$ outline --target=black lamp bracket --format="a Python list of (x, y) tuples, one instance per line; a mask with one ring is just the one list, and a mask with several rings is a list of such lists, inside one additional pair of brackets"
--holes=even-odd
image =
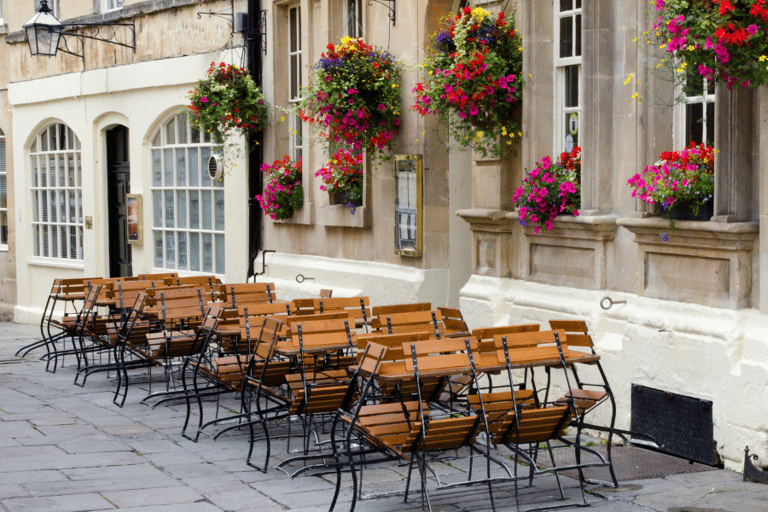
[(246, 42), (252, 41), (257, 38), (261, 38), (261, 46), (262, 52), (265, 56), (267, 53), (267, 34), (266, 30), (267, 16), (267, 10), (261, 10), (259, 14), (259, 19), (255, 26), (255, 30), (251, 31), (245, 30), (242, 33)]
[(389, 10), (389, 18), (393, 26), (397, 25), (396, 24), (396, 0), (368, 0), (368, 5), (371, 6), (374, 2), (385, 7)]
[[(130, 48), (135, 52), (136, 46), (136, 38), (135, 21), (128, 23), (95, 23), (81, 22), (73, 24), (64, 24), (64, 29), (61, 33), (62, 37), (59, 44), (59, 50), (64, 52), (84, 59), (84, 39), (91, 39)], [(74, 44), (70, 39), (75, 41), (79, 44)]]

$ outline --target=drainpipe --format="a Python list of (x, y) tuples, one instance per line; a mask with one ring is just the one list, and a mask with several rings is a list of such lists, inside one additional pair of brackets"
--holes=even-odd
[[(261, 172), (261, 168), (263, 161), (263, 132), (249, 133), (248, 138), (249, 155), (248, 162), (248, 191), (249, 195), (248, 230), (249, 235), (248, 272), (246, 281), (255, 275), (254, 262), (262, 245), (262, 213), (255, 195), (262, 193), (263, 183)], [(266, 27), (262, 27), (261, 0), (248, 0), (247, 31), (245, 35), (245, 49), (250, 75), (258, 87), (262, 87), (262, 58), (263, 54), (262, 41), (262, 34)]]

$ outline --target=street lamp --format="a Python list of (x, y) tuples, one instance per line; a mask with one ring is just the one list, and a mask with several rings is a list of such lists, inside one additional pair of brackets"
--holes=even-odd
[(63, 31), (64, 27), (63, 23), (54, 16), (48, 4), (47, 0), (41, 0), (39, 9), (33, 17), (26, 23), (22, 26), (26, 31), (31, 54), (33, 55), (55, 56), (58, 49), (59, 40)]
[[(78, 22), (74, 24), (64, 24), (54, 16), (48, 4), (48, 0), (41, 0), (39, 8), (33, 17), (21, 26), (26, 32), (31, 55), (56, 56), (60, 41), (62, 42), (62, 51), (84, 59), (84, 37), (130, 48), (135, 51), (135, 24), (132, 19), (129, 23), (100, 23)], [(70, 48), (67, 42), (67, 37), (75, 38), (79, 43), (79, 48)], [(66, 28), (77, 29), (78, 32), (67, 31)], [(102, 29), (104, 30), (106, 37), (102, 37)], [(127, 34), (121, 39), (120, 34)]]

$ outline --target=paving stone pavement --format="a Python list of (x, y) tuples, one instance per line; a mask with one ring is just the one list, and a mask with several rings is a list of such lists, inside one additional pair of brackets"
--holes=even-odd
[[(37, 351), (21, 360), (13, 355), (18, 348), (39, 336), (38, 327), (0, 322), (0, 512), (70, 512), (106, 510), (145, 512), (232, 512), (259, 511), (325, 512), (331, 502), (336, 476), (301, 476), (291, 479), (273, 466), (288, 457), (284, 439), (273, 444), (270, 469), (266, 475), (244, 464), (248, 446), (247, 433), (234, 431), (215, 441), (204, 436), (195, 444), (179, 435), (187, 408), (179, 404), (163, 405), (153, 408), (139, 403), (143, 391), (133, 385), (123, 410), (111, 404), (115, 383), (103, 373), (90, 377), (83, 388), (74, 385), (74, 360), (69, 360), (55, 373), (46, 372)], [(725, 470), (704, 472), (625, 482), (617, 489), (589, 485), (587, 500), (596, 511), (731, 512), (768, 511), (768, 485), (741, 482), (741, 475)], [(567, 501), (559, 501), (554, 476), (537, 479), (533, 488), (521, 487), (521, 511), (544, 505), (576, 504), (581, 500), (577, 481), (561, 476)], [(478, 486), (431, 492), (433, 510), (456, 512), (492, 510), (487, 488)], [(365, 492), (402, 491), (407, 467), (391, 463), (365, 471), (364, 488)], [(418, 491), (405, 504), (399, 496), (359, 502), (355, 510), (377, 512), (422, 510)], [(516, 511), (513, 485), (494, 486), (494, 504), (499, 512)], [(466, 475), (466, 458), (435, 465), (435, 470), (445, 482)], [(351, 502), (351, 481), (347, 475), (336, 511), (348, 510)], [(256, 456), (265, 456), (262, 443), (256, 445)], [(223, 404), (236, 409), (235, 401)]]

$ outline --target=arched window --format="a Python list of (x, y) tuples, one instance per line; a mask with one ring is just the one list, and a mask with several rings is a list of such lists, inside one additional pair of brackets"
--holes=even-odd
[(31, 178), (30, 182), (33, 253), (35, 257), (69, 260), (83, 260), (83, 219), (81, 149), (79, 140), (72, 130), (62, 123), (54, 123), (39, 132), (31, 144), (29, 151)]
[(208, 168), (208, 161), (217, 146), (211, 142), (209, 134), (203, 133), (191, 127), (186, 115), (182, 113), (174, 116), (164, 123), (153, 137), (151, 144), (153, 227), (154, 262), (155, 268), (219, 274), (225, 274), (225, 239), (224, 235), (225, 209), (223, 181), (211, 178)]

